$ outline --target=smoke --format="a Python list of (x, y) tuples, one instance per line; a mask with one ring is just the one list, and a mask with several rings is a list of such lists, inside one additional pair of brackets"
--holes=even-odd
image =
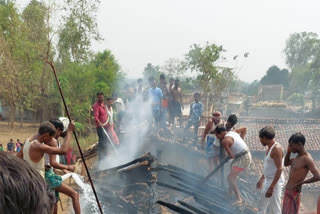
[(143, 100), (142, 94), (137, 94), (136, 96), (131, 98), (127, 106), (124, 116), (120, 125), (121, 129), (125, 132), (122, 136), (118, 136), (120, 140), (120, 145), (117, 149), (117, 152), (110, 144), (108, 148), (110, 152), (108, 154), (99, 164), (99, 169), (102, 170), (120, 165), (133, 160), (134, 159), (146, 152), (144, 149), (145, 138), (150, 130), (152, 126), (152, 118), (151, 99), (147, 100)]

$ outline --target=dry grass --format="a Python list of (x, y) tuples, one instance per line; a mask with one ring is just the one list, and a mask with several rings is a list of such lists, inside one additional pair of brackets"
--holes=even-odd
[(15, 123), (13, 129), (9, 128), (8, 123), (6, 122), (0, 122), (0, 145), (1, 143), (6, 151), (6, 146), (9, 141), (12, 138), (16, 144), (16, 139), (20, 139), (20, 142), (24, 142), (27, 139), (31, 137), (38, 132), (39, 123), (33, 124), (35, 123), (25, 123), (21, 129), (20, 127), (20, 123)]

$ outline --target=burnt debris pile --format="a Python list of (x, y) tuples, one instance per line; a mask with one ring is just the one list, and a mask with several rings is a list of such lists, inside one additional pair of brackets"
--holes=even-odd
[(175, 166), (168, 164), (161, 164), (149, 152), (143, 156), (123, 165), (109, 169), (96, 172), (93, 176), (93, 180), (98, 187), (98, 194), (105, 212), (110, 213), (183, 213), (219, 214), (244, 213), (248, 214), (253, 213), (256, 206), (257, 197), (247, 186), (242, 180), (240, 186), (244, 201), (243, 205), (233, 205), (231, 196), (228, 195), (227, 189), (222, 185), (216, 184), (214, 179), (204, 184), (199, 185), (201, 181), (204, 177)]

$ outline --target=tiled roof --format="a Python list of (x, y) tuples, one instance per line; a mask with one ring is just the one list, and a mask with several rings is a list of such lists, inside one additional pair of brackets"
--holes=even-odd
[(299, 120), (277, 119), (250, 119), (241, 119), (237, 125), (238, 127), (243, 126), (247, 126), (247, 134), (245, 140), (249, 147), (253, 151), (264, 151), (265, 149), (261, 144), (259, 140), (258, 134), (260, 129), (267, 125), (273, 126), (276, 132), (276, 141), (283, 145), (285, 149), (288, 144), (288, 140), (293, 133), (300, 132), (306, 137), (306, 143), (305, 145), (307, 150), (319, 150), (319, 156), (320, 154), (320, 120)]
[[(258, 178), (262, 175), (263, 169), (263, 160), (256, 158), (254, 158), (251, 165), (249, 170), (246, 171), (246, 176), (248, 176), (248, 179), (253, 180), (251, 179), (256, 178), (256, 181), (258, 181)], [(304, 190), (315, 191), (319, 191), (320, 187), (320, 182), (314, 182), (316, 183), (302, 185)], [(290, 169), (290, 167), (285, 167), (284, 172), (285, 180), (285, 184), (288, 180)], [(316, 164), (319, 169), (320, 167), (320, 161), (315, 161)], [(308, 178), (310, 178), (312, 175), (310, 172), (307, 177)]]
[[(315, 151), (319, 150), (319, 160), (320, 158), (320, 120), (293, 119), (267, 119), (249, 118), (245, 118), (239, 117), (237, 127), (243, 126), (247, 127), (247, 134), (245, 140), (249, 147), (251, 151), (264, 151), (265, 149), (261, 144), (258, 136), (259, 130), (268, 125), (273, 126), (276, 132), (276, 140), (280, 143), (286, 148), (288, 144), (288, 140), (293, 133), (300, 132), (305, 135), (306, 139), (306, 143), (305, 145), (307, 150), (311, 150)], [(205, 127), (206, 123), (212, 118), (209, 117), (204, 117), (201, 121), (201, 126)], [(225, 122), (228, 118), (224, 118)]]

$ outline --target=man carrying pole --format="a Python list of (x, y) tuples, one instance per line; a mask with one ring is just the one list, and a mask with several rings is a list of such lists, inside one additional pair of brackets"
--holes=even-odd
[(239, 134), (233, 131), (228, 132), (224, 126), (217, 126), (215, 130), (215, 134), (216, 136), (224, 147), (230, 159), (233, 159), (231, 166), (231, 170), (228, 176), (229, 191), (234, 193), (236, 197), (236, 201), (235, 204), (242, 204), (242, 201), (238, 187), (236, 183), (236, 180), (239, 174), (249, 167), (252, 158), (249, 149), (244, 141)]
[(105, 104), (104, 103), (104, 96), (103, 92), (98, 92), (97, 95), (97, 101), (93, 106), (93, 113), (96, 124), (97, 133), (99, 138), (98, 145), (98, 158), (99, 162), (106, 156), (107, 152), (107, 144), (108, 140), (103, 130), (107, 123), (108, 118)]

